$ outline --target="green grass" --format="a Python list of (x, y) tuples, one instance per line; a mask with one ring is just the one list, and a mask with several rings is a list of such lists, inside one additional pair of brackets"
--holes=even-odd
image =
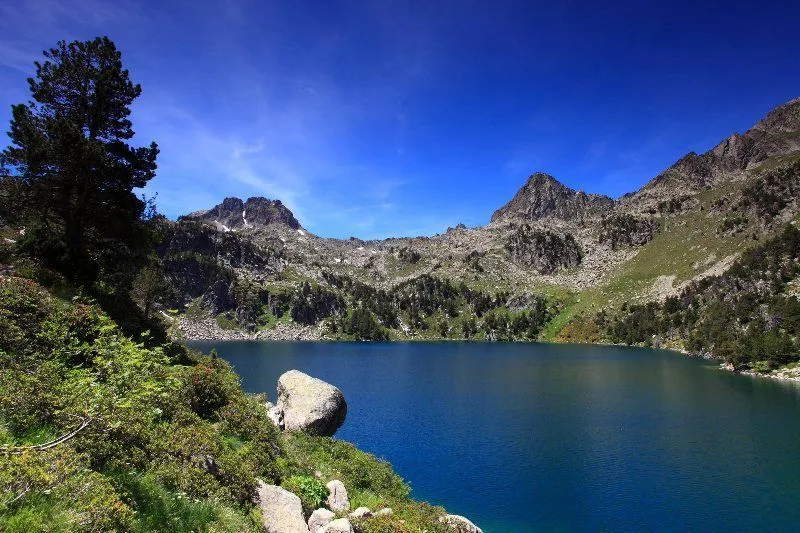
[(208, 311), (203, 307), (203, 303), (202, 298), (198, 297), (191, 300), (189, 304), (186, 307), (185, 312), (185, 316), (190, 319), (197, 320), (205, 318), (209, 315)]
[(270, 313), (266, 313), (259, 317), (259, 324), (260, 324), (258, 329), (263, 330), (267, 330), (274, 329), (279, 323), (288, 324), (293, 322), (288, 312), (283, 315), (284, 316), (278, 317)]
[(199, 531), (230, 532), (231, 533), (257, 531), (253, 523), (242, 510), (221, 503), (212, 499), (195, 500), (183, 494), (169, 491), (148, 476), (122, 473), (113, 475), (114, 482), (124, 493), (129, 495), (131, 505), (136, 512), (136, 520), (133, 528), (133, 532), (170, 532)]
[(218, 325), (221, 329), (228, 330), (236, 330), (241, 329), (238, 323), (230, 312), (224, 312), (226, 313), (221, 313), (216, 317), (216, 321)]
[(42, 533), (76, 531), (74, 523), (75, 519), (75, 514), (68, 506), (49, 497), (38, 494), (34, 494), (26, 498), (25, 505), (12, 513), (0, 513), (0, 531), (8, 533)]

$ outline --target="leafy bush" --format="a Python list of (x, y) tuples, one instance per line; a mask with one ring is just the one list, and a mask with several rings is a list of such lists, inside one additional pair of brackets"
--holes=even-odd
[(320, 480), (312, 476), (304, 475), (296, 475), (291, 477), (283, 482), (283, 487), (293, 493), (300, 497), (305, 512), (308, 514), (321, 507), (328, 497), (329, 491), (324, 483)]
[(182, 394), (194, 412), (206, 419), (212, 418), (218, 410), (225, 406), (233, 397), (241, 393), (238, 378), (226, 362), (218, 358), (204, 357), (195, 365), (184, 369), (180, 376)]

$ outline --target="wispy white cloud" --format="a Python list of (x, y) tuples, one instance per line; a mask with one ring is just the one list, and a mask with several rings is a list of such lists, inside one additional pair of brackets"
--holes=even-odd
[(262, 22), (263, 46), (256, 48), (243, 36), (252, 31), (251, 7), (235, 0), (225, 0), (208, 5), (209, 18), (199, 11), (179, 10), (192, 35), (191, 53), (162, 30), (173, 27), (169, 5), (157, 13), (132, 0), (24, 0), (14, 3), (0, 3), (0, 65), (29, 74), (43, 47), (53, 46), (56, 40), (110, 34), (122, 49), (134, 79), (142, 83), (145, 93), (134, 105), (135, 144), (157, 141), (160, 147), (158, 176), (146, 187), (146, 194), (158, 193), (159, 208), (171, 217), (212, 206), (227, 196), (265, 196), (282, 200), (306, 227), (319, 234), (344, 236), (348, 231), (369, 238), (390, 234), (440, 232), (456, 221), (421, 213), (416, 201), (405, 199), (418, 184), (417, 179), (386, 161), (411, 155), (406, 136), (415, 118), (406, 104), (409, 94), (435, 74), (435, 31), (418, 27), (414, 13), (406, 9), (400, 18), (376, 5), (349, 6), (370, 31), (378, 54), (374, 66), (357, 70), (357, 82), (341, 77), (340, 41), (353, 38), (334, 25), (321, 25), (287, 58), (286, 46), (302, 38), (279, 17), (286, 7), (267, 2), (265, 11), (276, 15)]

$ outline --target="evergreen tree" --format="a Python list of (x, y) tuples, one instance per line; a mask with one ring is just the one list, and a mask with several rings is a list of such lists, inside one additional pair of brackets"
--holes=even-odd
[(132, 191), (143, 186), (155, 175), (158, 148), (154, 142), (147, 147), (133, 147), (128, 142), (134, 135), (130, 119), (131, 103), (141, 94), (141, 87), (130, 80), (128, 71), (123, 68), (120, 53), (112, 41), (105, 37), (85, 42), (59, 42), (56, 48), (44, 52), (46, 60), (36, 64), (36, 76), (28, 80), (32, 101), (12, 106), (12, 117), (9, 134), (12, 143), (0, 155), (5, 203), (3, 211), (10, 222), (25, 227), (26, 233), (22, 248), (75, 281), (87, 284), (100, 280), (115, 288), (128, 288), (152, 245), (144, 216), (147, 204)]

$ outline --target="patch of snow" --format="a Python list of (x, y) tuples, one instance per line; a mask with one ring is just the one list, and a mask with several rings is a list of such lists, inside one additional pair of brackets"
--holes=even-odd
[(246, 210), (243, 210), (242, 216), (244, 225), (245, 227), (248, 226), (248, 223), (246, 219)]
[(337, 257), (338, 258), (334, 258), (334, 261), (337, 263), (341, 263), (342, 261), (342, 259)]
[(297, 229), (296, 231), (301, 235), (305, 236), (307, 234), (301, 229)]

